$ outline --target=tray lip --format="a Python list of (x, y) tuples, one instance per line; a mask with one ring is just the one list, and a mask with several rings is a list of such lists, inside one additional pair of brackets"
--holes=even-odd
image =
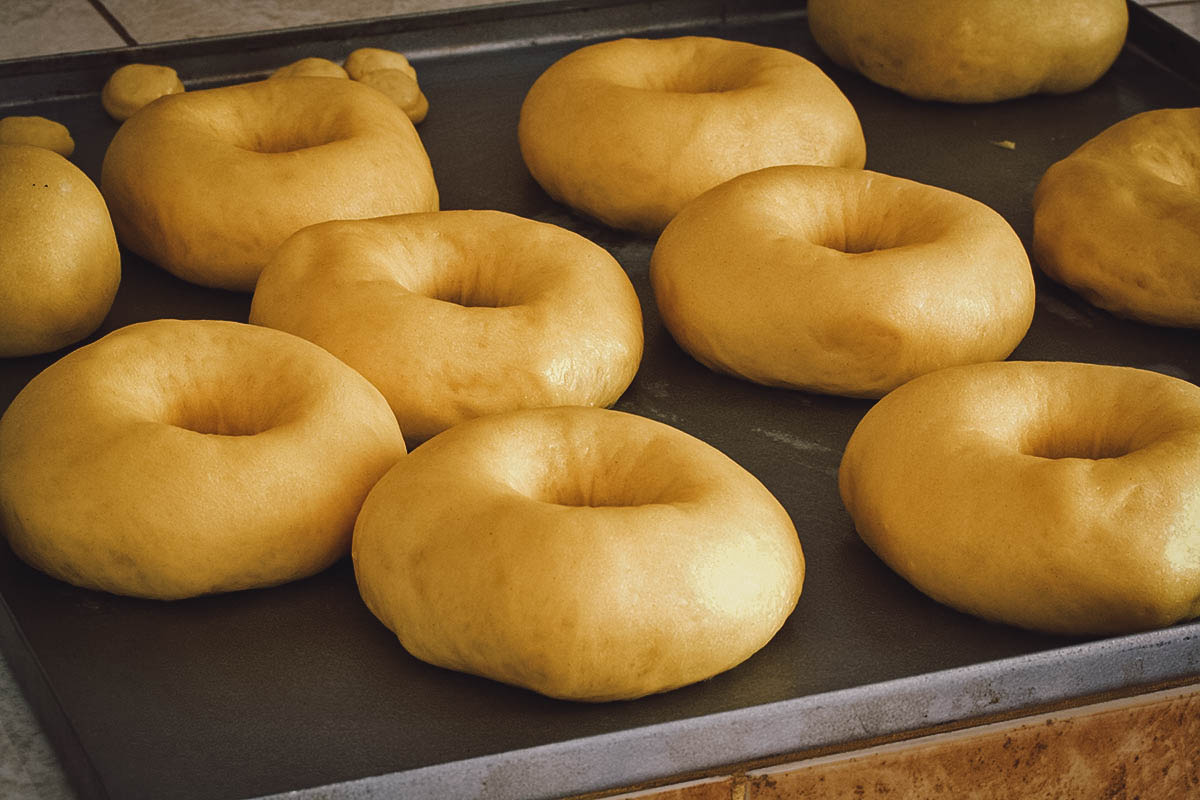
[[(1048, 705), (1083, 703), (1103, 692), (1138, 693), (1163, 684), (1200, 681), (1200, 619), (1164, 629), (1090, 641), (1032, 653), (746, 707), (330, 784), (287, 791), (263, 798), (353, 798), (387, 796), (398, 791), (430, 796), (475, 796), (483, 798), (536, 798), (601, 791), (688, 774), (725, 774), (730, 767), (750, 762), (781, 763), (800, 752), (882, 736), (915, 734), (928, 727), (948, 723), (976, 724), (995, 715), (1037, 710)], [(518, 18), (547, 17), (606, 9), (684, 5), (673, 0), (515, 0), (471, 7), (289, 28), (0, 61), (0, 109), (4, 108), (4, 79), (34, 74), (105, 69), (142, 57), (197, 56), (248, 43), (266, 48), (322, 39), (372, 36), (461, 25), (489, 25)], [(84, 798), (110, 796), (3, 593), (0, 593), (0, 649), (60, 759), (73, 767), (68, 778)], [(813, 714), (846, 714), (847, 703), (856, 699), (855, 714), (894, 704), (897, 699), (941, 694), (960, 699), (969, 688), (986, 684), (1006, 690), (1003, 700), (975, 707), (976, 714), (950, 714), (890, 716), (886, 723), (841, 740), (811, 738)], [(1131, 0), (1127, 47), (1200, 87), (1200, 42)], [(779, 0), (711, 1), (705, 8), (737, 9), (728, 18), (758, 19), (755, 10), (764, 7), (787, 19), (803, 17), (806, 3)], [(665, 742), (686, 745), (687, 760), (669, 764), (670, 770), (644, 768), (635, 776), (638, 758)], [(518, 759), (540, 774), (540, 782), (511, 785), (488, 780)], [(1112, 680), (1086, 685), (1071, 680), (1075, 670), (1102, 663), (1120, 673)], [(769, 751), (742, 739), (749, 731), (759, 738), (766, 729), (780, 736)], [(1191, 48), (1193, 59), (1160, 57), (1159, 48)], [(1124, 667), (1139, 660), (1152, 666), (1131, 678)], [(627, 776), (614, 783), (612, 764), (625, 768)], [(1047, 685), (1028, 684), (1041, 675), (1054, 679)], [(673, 27), (689, 20), (669, 19), (662, 26)]]

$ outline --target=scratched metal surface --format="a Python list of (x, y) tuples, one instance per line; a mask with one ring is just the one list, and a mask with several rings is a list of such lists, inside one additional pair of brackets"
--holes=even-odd
[[(360, 604), (347, 563), (308, 580), (275, 589), (161, 604), (83, 591), (40, 576), (0, 545), (0, 643), (82, 796), (124, 798), (239, 798), (295, 791), (301, 796), (549, 797), (631, 784), (999, 712), (1200, 674), (1200, 624), (1108, 641), (1051, 637), (982, 622), (933, 603), (893, 574), (860, 543), (836, 495), (836, 471), (843, 446), (870, 402), (769, 389), (713, 374), (679, 351), (658, 319), (646, 277), (653, 241), (607, 230), (550, 201), (529, 177), (518, 155), (515, 126), (523, 93), (546, 66), (581, 43), (624, 33), (705, 33), (790, 48), (823, 65), (858, 108), (868, 142), (868, 168), (940, 185), (975, 197), (1001, 212), (1029, 244), (1031, 191), (1045, 168), (1104, 127), (1146, 108), (1200, 104), (1200, 87), (1156, 59), (1169, 49), (1197, 61), (1195, 42), (1138, 24), (1142, 45), (1129, 46), (1109, 75), (1083, 94), (963, 107), (913, 102), (831, 66), (812, 44), (801, 12), (785, 3), (565, 3), (557, 2), (87, 55), (0, 64), (0, 103), (5, 113), (40, 113), (68, 124), (79, 142), (75, 161), (94, 178), (115, 125), (100, 110), (97, 90), (117, 62), (139, 60), (176, 65), (192, 87), (252, 77), (305, 54), (340, 58), (357, 45), (393, 47), (412, 54), (433, 109), (421, 130), (447, 208), (497, 208), (572, 228), (609, 249), (629, 272), (645, 312), (646, 355), (639, 375), (616, 407), (670, 423), (713, 444), (759, 477), (787, 507), (803, 540), (809, 571), (800, 605), (776, 638), (744, 665), (704, 683), (630, 703), (576, 705), (428, 666), (408, 656)], [(1110, 317), (1039, 275), (1038, 305), (1032, 330), (1013, 357), (1130, 364), (1200, 381), (1200, 333), (1148, 327)], [(104, 329), (160, 316), (245, 319), (249, 296), (195, 288), (126, 253), (122, 289)], [(0, 361), (0, 407), (57, 355)]]

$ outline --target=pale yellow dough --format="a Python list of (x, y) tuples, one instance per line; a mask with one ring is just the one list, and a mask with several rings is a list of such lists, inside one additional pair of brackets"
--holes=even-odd
[(742, 175), (707, 192), (686, 206), (664, 231), (651, 255), (650, 280), (665, 325), (682, 348), (711, 368), (764, 384), (851, 396), (878, 397), (915, 376), (950, 365), (1006, 358), (1024, 337), (1034, 314), (1035, 290), (1030, 263), (1019, 237), (999, 214), (978, 201), (943, 189), (870, 171), (814, 166), (779, 166)]
[(164, 98), (121, 126), (109, 147), (102, 166), (101, 183), (120, 241), (131, 250), (184, 279), (207, 286), (251, 292), (263, 266), (284, 239), (303, 227), (323, 221), (437, 210), (438, 193), (429, 159), (411, 121), (383, 95), (353, 81), (334, 78), (303, 77), (235, 85)]
[(0, 145), (0, 352), (0, 357), (22, 356), (53, 351), (86, 337), (99, 327), (112, 306), (121, 277), (121, 260), (114, 231), (103, 197), (88, 177), (68, 160), (49, 149), (26, 145)]
[(148, 598), (171, 599), (278, 584), (318, 572), (348, 552), (354, 519), (369, 489), (405, 452), (403, 439), (385, 400), (362, 377), (318, 347), (288, 334), (235, 322), (159, 320), (124, 327), (63, 357), (33, 379), (18, 395), (0, 421), (0, 512), (9, 544), (23, 560), (54, 577), (83, 587)]
[(1082, 90), (1097, 81), (1112, 65), (1124, 44), (1128, 23), (1126, 0), (857, 0), (809, 0), (807, 7), (810, 31), (818, 44), (835, 63), (857, 71), (873, 81), (918, 99), (968, 103), (997, 101), (1038, 93), (1062, 94)]
[(1034, 215), (1033, 250), (1036, 264), (1051, 277), (1082, 294), (1088, 301), (1115, 314), (1159, 325), (1200, 328), (1200, 107), (1148, 111), (1116, 123), (1049, 168), (1038, 185), (1033, 199)]
[(710, 445), (661, 423), (608, 409), (558, 408), (505, 413), (466, 422), (425, 443), (390, 471), (369, 494), (354, 529), (353, 558), (359, 589), (367, 605), (413, 655), (438, 666), (477, 674), (560, 698), (593, 701), (633, 698), (703, 680), (742, 662), (770, 641), (796, 606), (804, 576), (804, 557), (789, 515), (757, 479)]
[(306, 57), (279, 68), (270, 74), (269, 78), (316, 77), (349, 78), (347, 71), (340, 65), (333, 61), (322, 57)]
[(135, 63), (118, 68), (110, 77), (103, 87), (101, 97), (102, 104), (107, 113), (118, 121), (124, 121), (147, 105), (163, 96), (184, 93), (185, 88), (176, 71), (172, 67)]
[(950, 368), (915, 379), (883, 398), (861, 420), (846, 448), (839, 474), (841, 496), (863, 540), (893, 569), (935, 600), (989, 620), (1055, 633), (1109, 635), (1160, 627), (1200, 615), (1200, 386), (1161, 374), (1132, 368), (1072, 363), (1005, 362)]
[(521, 153), (531, 174), (551, 197), (610, 226), (656, 235), (686, 203), (711, 187), (742, 173), (777, 164), (816, 164), (861, 168), (865, 162), (865, 142), (856, 112), (837, 86), (816, 66), (796, 53), (747, 43), (704, 37), (684, 37), (665, 39), (623, 39), (582, 47), (556, 62), (535, 81), (522, 104), (518, 130)]
[(53, 120), (39, 116), (9, 116), (0, 119), (0, 144), (9, 145), (29, 145), (51, 150), (65, 157), (71, 156), (75, 148), (75, 143), (67, 127)]
[(367, 47), (354, 50), (346, 57), (345, 68), (352, 79), (360, 80), (367, 74), (375, 71), (396, 69), (404, 72), (416, 82), (418, 75), (407, 58), (402, 53), (382, 48)]
[(411, 445), (469, 418), (512, 409), (553, 405), (610, 405), (618, 399), (638, 370), (643, 343), (641, 310), (633, 287), (623, 269), (604, 249), (565, 229), (496, 211), (446, 211), (357, 221), (333, 222), (306, 228), (287, 240), (263, 271), (253, 297), (249, 321), (295, 333), (322, 346), (369, 378), (387, 397)]

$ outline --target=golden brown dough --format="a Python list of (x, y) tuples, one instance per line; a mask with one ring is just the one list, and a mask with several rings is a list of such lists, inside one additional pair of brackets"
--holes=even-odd
[(340, 65), (333, 61), (322, 57), (306, 57), (279, 68), (270, 74), (269, 78), (316, 77), (349, 78), (347, 71)]
[(878, 397), (914, 376), (949, 365), (1006, 358), (1024, 337), (1034, 314), (1035, 292), (1032, 271), (1022, 243), (1004, 218), (983, 204), (951, 191), (870, 171), (812, 166), (778, 166), (739, 176), (690, 202), (664, 231), (651, 255), (650, 281), (665, 325), (682, 347), (708, 367), (764, 384), (853, 396)]
[(166, 66), (136, 63), (122, 66), (113, 73), (103, 87), (101, 97), (102, 104), (107, 113), (117, 121), (124, 121), (148, 104), (161, 97), (185, 92), (185, 88), (174, 69)]
[(804, 557), (789, 515), (759, 481), (716, 449), (672, 427), (630, 414), (601, 409), (557, 408), (511, 412), (477, 419), (451, 429), (422, 445), (381, 479), (364, 504), (355, 527), (352, 558), (364, 602), (414, 656), (434, 664), (525, 687), (554, 697), (591, 701), (631, 698), (696, 682), (735, 666), (767, 644), (797, 604), (804, 576)]
[(1111, 66), (1123, 46), (1129, 19), (1124, 0), (854, 0), (808, 0), (809, 27), (816, 42), (835, 63), (857, 71), (873, 81), (918, 99), (968, 103), (997, 101), (1037, 93), (1061, 94), (1082, 90), (1098, 80)]
[(584, 47), (557, 61), (536, 80), (522, 104), (518, 131), (521, 152), (531, 174), (550, 196), (612, 227), (657, 234), (683, 205), (711, 187), (742, 173), (777, 164), (817, 164), (861, 168), (865, 162), (865, 142), (856, 112), (837, 86), (815, 65), (793, 52), (704, 36), (666, 39), (622, 39)]
[(53, 351), (84, 338), (99, 327), (111, 307), (120, 282), (121, 262), (114, 230), (102, 196), (90, 179), (67, 159), (48, 149), (25, 145), (0, 145), (0, 352), (0, 357), (22, 356)]
[(59, 579), (88, 588), (148, 598), (171, 599), (278, 584), (315, 573), (347, 553), (355, 517), (371, 485), (406, 452), (400, 432), (382, 396), (359, 375), (316, 346), (288, 334), (235, 322), (159, 320), (124, 327), (67, 355), (39, 374), (20, 392), (0, 421), (0, 511), (11, 548), (25, 561)]
[(1054, 633), (1108, 635), (1165, 626), (1200, 614), (1200, 386), (1158, 373), (1124, 367), (1056, 362), (1004, 362), (951, 368), (917, 378), (883, 398), (863, 418), (846, 446), (839, 477), (842, 498), (863, 540), (892, 568), (935, 600), (987, 619)]
[(53, 120), (39, 116), (9, 116), (0, 119), (0, 145), (29, 145), (51, 150), (65, 157), (71, 156), (74, 151), (75, 143), (67, 127)]
[(1036, 263), (1047, 275), (1081, 293), (1089, 302), (1116, 314), (1159, 325), (1200, 328), (1200, 108), (1147, 111), (1116, 123), (1049, 168), (1041, 180), (1034, 195), (1033, 251)]

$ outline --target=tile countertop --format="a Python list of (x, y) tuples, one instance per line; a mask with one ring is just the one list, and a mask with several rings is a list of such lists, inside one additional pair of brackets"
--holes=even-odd
[[(332, 4), (325, 0), (169, 0), (8, 0), (0, 5), (0, 59), (11, 59), (274, 29), (489, 4), (484, 0), (359, 0), (352, 4)], [(9, 800), (70, 800), (75, 797), (50, 746), (17, 685), (7, 663), (0, 656), (0, 797)], [(1200, 0), (1149, 0), (1143, 3), (1171, 23), (1200, 39)]]

